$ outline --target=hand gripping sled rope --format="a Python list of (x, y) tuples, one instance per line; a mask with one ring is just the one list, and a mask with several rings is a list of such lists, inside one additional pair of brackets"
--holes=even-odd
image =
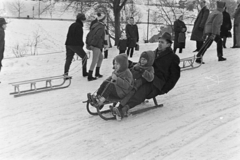
[[(183, 71), (199, 68), (202, 64), (202, 54), (201, 57), (196, 57), (196, 55), (194, 55), (194, 56), (181, 59), (180, 60), (180, 65), (181, 71)], [(204, 44), (199, 51), (200, 52), (204, 53), (208, 48), (209, 44), (212, 43), (213, 40), (208, 38)], [(195, 62), (197, 58), (201, 58), (201, 63), (196, 65), (196, 62)]]
[[(24, 95), (37, 93), (47, 91), (61, 89), (66, 88), (70, 86), (72, 77), (71, 76), (67, 76), (61, 75), (63, 76), (58, 76), (48, 77), (36, 79), (29, 80), (16, 82), (10, 83), (8, 83), (14, 87), (14, 92), (10, 93), (10, 95), (14, 95), (14, 97), (16, 97)], [(19, 88), (21, 87), (20, 86), (24, 88), (23, 90)], [(60, 83), (54, 85), (53, 82), (56, 83)], [(30, 89), (26, 86), (29, 86), (30, 84)], [(39, 86), (36, 85), (38, 84)]]
[[(96, 116), (97, 115), (101, 117), (102, 119), (107, 120), (115, 120), (116, 118), (116, 117), (113, 113), (113, 108), (123, 99), (116, 99), (110, 97), (108, 98), (107, 98), (105, 102), (104, 102), (102, 106), (94, 106), (91, 104), (91, 100), (88, 98), (88, 100), (82, 102), (85, 103), (86, 103), (86, 108), (89, 114), (92, 115)], [(130, 115), (134, 115), (138, 114), (154, 109), (158, 108), (163, 107), (163, 104), (158, 104), (155, 96), (153, 99), (155, 105), (153, 106), (140, 109), (139, 109), (135, 111), (130, 111)], [(89, 97), (95, 94), (96, 92), (96, 90), (93, 94), (89, 93), (88, 92), (88, 97)], [(134, 90), (133, 90), (128, 94), (133, 94)], [(109, 106), (109, 108), (107, 110), (105, 106)], [(107, 86), (108, 88), (108, 84), (105, 89), (106, 90)]]

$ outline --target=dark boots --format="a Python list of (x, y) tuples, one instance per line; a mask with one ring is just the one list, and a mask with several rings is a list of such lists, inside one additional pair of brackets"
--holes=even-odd
[(100, 78), (104, 76), (100, 74), (100, 67), (96, 67), (95, 77)]
[(96, 80), (97, 78), (96, 77), (92, 77), (92, 75), (93, 71), (89, 70), (88, 75), (88, 81)]
[(84, 77), (88, 76), (87, 67), (87, 60), (84, 61), (83, 59), (82, 64), (82, 73), (83, 77)]

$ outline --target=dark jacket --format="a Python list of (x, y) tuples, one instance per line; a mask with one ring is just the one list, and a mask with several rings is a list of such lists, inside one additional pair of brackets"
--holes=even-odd
[(170, 47), (163, 51), (162, 52), (157, 49), (156, 48), (155, 53), (156, 57), (153, 65), (155, 73), (155, 77), (154, 78), (153, 83), (156, 88), (158, 88), (160, 94), (168, 93), (175, 85), (180, 77), (180, 73), (181, 71), (179, 65), (180, 61), (179, 57), (175, 54), (174, 54), (173, 50)]
[(93, 31), (94, 33), (93, 38), (92, 36), (91, 41), (89, 45), (97, 48), (102, 49), (104, 48), (105, 34), (105, 25), (101, 22), (97, 22), (93, 24), (90, 31)]
[(199, 13), (194, 23), (194, 26), (192, 31), (191, 40), (198, 41), (203, 41), (203, 33), (205, 24), (209, 15), (209, 9), (206, 8), (208, 7), (203, 7)]
[(117, 46), (119, 50), (126, 50), (127, 46), (127, 39), (119, 39), (118, 45)]
[(5, 41), (5, 32), (3, 28), (1, 26), (0, 29), (0, 70), (1, 72), (2, 62), (3, 57), (4, 59), (4, 55)]
[(67, 35), (67, 39), (66, 40), (65, 45), (76, 46), (82, 46), (82, 47), (84, 46), (83, 37), (83, 24), (81, 20), (76, 20), (76, 22), (72, 24), (71, 25), (69, 28)]
[(232, 29), (232, 25), (230, 15), (227, 11), (226, 13), (226, 9), (222, 14), (223, 14), (223, 22), (221, 28), (221, 32), (220, 33), (221, 37), (227, 37), (228, 36), (228, 32)]
[(185, 39), (184, 37), (184, 41), (180, 42), (179, 43), (179, 39), (180, 35), (182, 38), (183, 36), (185, 37), (185, 33), (187, 30), (186, 26), (184, 22), (178, 19), (174, 22), (174, 31), (175, 35), (174, 40), (174, 48), (185, 48)]
[(92, 28), (90, 27), (94, 26), (92, 25), (98, 22), (98, 19), (97, 18), (91, 22), (89, 30), (90, 29)]
[(138, 28), (136, 24), (132, 25), (131, 24), (127, 24), (125, 30), (127, 38), (127, 46), (133, 48), (131, 47), (135, 47), (136, 46), (136, 42), (140, 41), (139, 40), (139, 37)]
[(209, 34), (220, 35), (220, 29), (223, 21), (223, 17), (222, 12), (216, 9), (217, 10), (212, 11), (208, 17), (207, 21), (205, 25), (204, 32), (204, 34)]
[(237, 10), (236, 8), (235, 12), (233, 16), (234, 20), (234, 24), (235, 26), (239, 26), (240, 24), (240, 5), (238, 5)]

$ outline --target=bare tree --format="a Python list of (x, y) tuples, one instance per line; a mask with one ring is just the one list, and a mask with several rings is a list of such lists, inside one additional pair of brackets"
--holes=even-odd
[(13, 13), (17, 13), (18, 15), (18, 17), (20, 17), (22, 13), (26, 12), (25, 11), (25, 7), (26, 8), (23, 1), (21, 0), (17, 0), (15, 1), (10, 3), (10, 8)]

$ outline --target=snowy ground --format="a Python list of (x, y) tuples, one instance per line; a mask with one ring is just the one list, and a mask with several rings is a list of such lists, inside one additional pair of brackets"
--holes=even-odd
[[(175, 160), (240, 160), (240, 101), (239, 97), (240, 91), (240, 74), (239, 69), (240, 49), (230, 49), (233, 39), (229, 39), (223, 55), (227, 58), (226, 62), (217, 62), (215, 43), (206, 53), (204, 59), (206, 63), (198, 69), (182, 72), (181, 77), (176, 86), (169, 94), (157, 97), (158, 102), (164, 104), (163, 108), (127, 118), (120, 122), (114, 121), (106, 121), (88, 114), (82, 101), (86, 100), (86, 94), (97, 89), (103, 79), (91, 82), (81, 76), (81, 61), (73, 62), (70, 73), (73, 77), (72, 83), (69, 88), (15, 98), (9, 94), (14, 88), (7, 83), (62, 74), (65, 57), (65, 53), (42, 55), (19, 58), (4, 59), (4, 66), (0, 76), (0, 155), (0, 160), (101, 160), (137, 160), (141, 159), (152, 160), (164, 159)], [(105, 78), (110, 74), (112, 58), (118, 54), (117, 48), (111, 48), (108, 59), (104, 60), (101, 70)], [(140, 51), (135, 53), (133, 60), (137, 60), (141, 51), (155, 49), (158, 44), (141, 44)], [(188, 40), (187, 47), (179, 57), (191, 56), (196, 44)], [(153, 105), (152, 99), (145, 107)]]

